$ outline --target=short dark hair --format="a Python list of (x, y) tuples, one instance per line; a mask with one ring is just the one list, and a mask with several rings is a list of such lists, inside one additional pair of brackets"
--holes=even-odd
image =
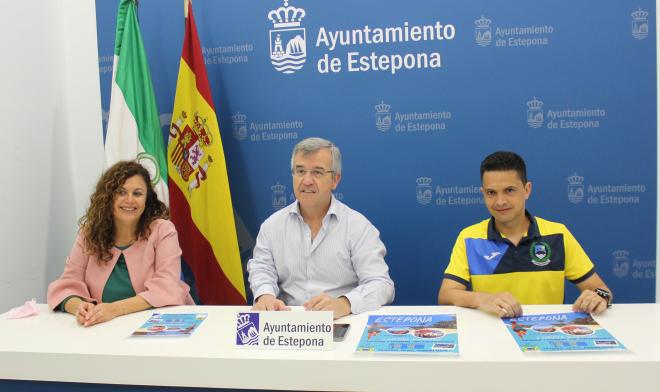
[(480, 173), (482, 181), (484, 173), (488, 171), (507, 171), (512, 170), (516, 171), (524, 185), (528, 182), (525, 162), (522, 157), (514, 152), (504, 151), (497, 151), (487, 156), (482, 162), (480, 168)]

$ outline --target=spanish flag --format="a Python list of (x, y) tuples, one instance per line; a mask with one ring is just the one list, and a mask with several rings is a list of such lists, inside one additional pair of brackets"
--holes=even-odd
[(184, 261), (192, 270), (201, 301), (205, 305), (228, 304), (246, 304), (246, 296), (223, 147), (210, 88), (193, 15), (191, 2), (186, 3), (186, 14), (185, 33), (179, 71), (167, 152), (171, 219), (177, 228)]

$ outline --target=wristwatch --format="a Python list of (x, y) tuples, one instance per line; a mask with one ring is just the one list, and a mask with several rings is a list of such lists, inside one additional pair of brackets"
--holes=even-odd
[(596, 288), (595, 291), (597, 295), (606, 300), (608, 309), (611, 305), (611, 297), (612, 299), (611, 293), (607, 290), (600, 288)]

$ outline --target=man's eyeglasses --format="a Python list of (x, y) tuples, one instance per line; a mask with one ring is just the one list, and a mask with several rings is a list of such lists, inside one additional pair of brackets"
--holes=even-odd
[(304, 177), (307, 172), (311, 173), (311, 174), (314, 178), (319, 179), (323, 178), (326, 174), (331, 173), (335, 173), (335, 171), (315, 168), (316, 169), (306, 169), (301, 167), (297, 167), (292, 170), (292, 174), (296, 177)]

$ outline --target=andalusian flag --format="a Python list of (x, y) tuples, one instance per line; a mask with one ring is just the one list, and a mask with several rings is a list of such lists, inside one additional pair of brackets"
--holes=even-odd
[(119, 6), (117, 22), (111, 95), (108, 124), (105, 145), (106, 168), (121, 160), (137, 160), (150, 171), (153, 184), (160, 200), (168, 204), (167, 177), (167, 164), (164, 145), (152, 82), (137, 19), (135, 0), (122, 0)]
[(168, 163), (171, 218), (177, 228), (184, 261), (188, 264), (193, 272), (201, 301), (205, 304), (246, 304), (245, 289), (225, 160), (220, 133), (203, 58), (192, 11), (192, 5), (188, 3), (184, 42), (178, 77), (168, 148)]

